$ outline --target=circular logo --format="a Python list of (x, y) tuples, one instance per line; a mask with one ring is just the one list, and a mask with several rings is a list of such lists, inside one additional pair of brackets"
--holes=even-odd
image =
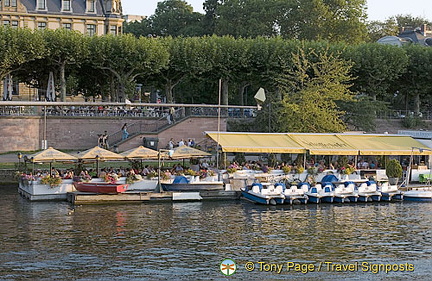
[(232, 275), (236, 272), (237, 268), (237, 266), (235, 262), (231, 259), (225, 259), (221, 262), (220, 267), (221, 273), (227, 276), (231, 276)]

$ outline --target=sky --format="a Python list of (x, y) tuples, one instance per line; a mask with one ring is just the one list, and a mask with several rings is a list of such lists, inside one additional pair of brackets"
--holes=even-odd
[[(415, 17), (423, 17), (431, 21), (432, 21), (432, 0), (367, 0), (368, 4), (368, 20), (378, 20), (383, 21), (391, 16), (400, 14), (405, 15), (409, 14)], [(149, 16), (154, 14), (157, 4), (160, 0), (122, 0), (123, 13), (125, 14)], [(202, 6), (204, 0), (186, 0), (186, 2), (192, 6), (195, 12), (204, 13)]]

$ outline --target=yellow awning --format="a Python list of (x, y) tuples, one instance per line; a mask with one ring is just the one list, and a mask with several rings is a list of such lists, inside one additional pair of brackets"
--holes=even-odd
[(349, 135), (339, 134), (339, 138), (350, 144), (354, 147), (360, 151), (360, 155), (412, 155), (410, 154), (419, 155), (432, 155), (432, 151), (426, 146), (409, 136), (389, 135)]
[(306, 149), (290, 138), (287, 134), (265, 133), (253, 133), (219, 132), (206, 132), (207, 136), (211, 138), (216, 142), (219, 142), (223, 152), (234, 152), (257, 153), (305, 153)]
[(311, 155), (358, 155), (358, 149), (357, 149), (335, 135), (333, 134), (301, 134), (289, 133), (288, 135), (295, 141), (307, 149), (308, 149)]

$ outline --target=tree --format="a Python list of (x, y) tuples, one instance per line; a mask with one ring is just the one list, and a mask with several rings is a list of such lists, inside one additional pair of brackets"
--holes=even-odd
[(352, 68), (352, 76), (356, 77), (355, 84), (352, 90), (370, 96), (374, 100), (385, 100), (389, 94), (388, 92), (392, 84), (404, 71), (408, 61), (405, 51), (403, 49), (396, 46), (386, 45), (374, 43), (367, 43), (347, 48), (343, 55), (348, 60), (352, 60), (354, 64)]
[(141, 37), (138, 39), (131, 35), (127, 34), (126, 35), (116, 36), (109, 35), (100, 37), (92, 37), (90, 43), (90, 49), (91, 53), (90, 60), (91, 64), (96, 68), (109, 71), (117, 80), (119, 87), (118, 95), (114, 98), (118, 101), (126, 99), (126, 89), (129, 85), (134, 84), (136, 78), (141, 75), (150, 75), (158, 72), (167, 64), (169, 55), (166, 49), (161, 45), (159, 41), (153, 38), (149, 38)]
[(85, 37), (81, 32), (64, 29), (59, 29), (53, 30), (48, 29), (41, 31), (47, 47), (46, 56), (47, 63), (45, 65), (49, 67), (57, 68), (60, 76), (60, 84), (61, 92), (60, 97), (61, 101), (66, 101), (66, 84), (65, 73), (67, 65), (78, 65), (84, 61), (85, 61), (89, 54), (88, 45), (88, 37)]
[(279, 130), (283, 132), (313, 132), (317, 133), (330, 132), (341, 132), (345, 130), (346, 126), (341, 118), (344, 112), (339, 109), (336, 102), (339, 101), (348, 101), (352, 100), (352, 94), (349, 89), (351, 80), (350, 73), (351, 64), (339, 58), (327, 51), (321, 51), (317, 54), (312, 50), (299, 49), (298, 53), (293, 54), (293, 63), (294, 67), (285, 71), (280, 77), (280, 86), (283, 97), (278, 114), (279, 117), (277, 121)]
[(408, 63), (406, 67), (406, 71), (400, 77), (397, 82), (399, 90), (406, 98), (406, 108), (408, 108), (408, 100), (413, 96), (413, 111), (418, 115), (420, 112), (421, 100), (428, 100), (427, 98), (432, 92), (432, 79), (430, 75), (432, 71), (432, 49), (428, 47), (416, 45), (409, 45), (404, 48), (408, 57)]
[(127, 34), (132, 34), (136, 37), (145, 36), (153, 36), (154, 32), (151, 26), (151, 21), (147, 18), (145, 18), (140, 21), (126, 22), (124, 24), (124, 33)]
[(387, 36), (396, 36), (398, 35), (400, 30), (394, 18), (389, 18), (383, 22), (379, 21), (374, 21), (370, 22), (367, 24), (369, 39), (368, 41), (373, 42), (375, 42), (381, 38)]
[(173, 88), (185, 78), (188, 76), (191, 77), (208, 71), (211, 69), (212, 65), (210, 61), (209, 55), (212, 51), (207, 44), (204, 43), (206, 39), (201, 39), (196, 37), (186, 38), (172, 38), (168, 37), (160, 40), (168, 51), (170, 55), (169, 63), (161, 70), (160, 75), (164, 80), (163, 84), (165, 88), (165, 94), (169, 103), (173, 102)]
[(335, 0), (298, 0), (280, 20), (281, 31), (281, 35), (288, 38), (307, 40), (327, 40), (331, 42), (339, 42), (358, 43), (363, 42), (367, 38), (366, 19), (366, 0), (345, 1)]
[(201, 23), (203, 15), (199, 13), (193, 12), (193, 8), (183, 0), (164, 0), (166, 1), (159, 2), (156, 9), (155, 14), (150, 17), (151, 26), (155, 35), (160, 36), (200, 36), (204, 34), (204, 30)]
[(30, 29), (18, 29), (0, 26), (0, 47), (0, 81), (9, 73), (19, 68), (23, 64), (30, 61), (43, 57), (45, 53), (45, 43), (40, 33), (31, 31)]
[(226, 35), (230, 35), (236, 37), (246, 37), (269, 36), (273, 36), (278, 35), (279, 31), (277, 27), (277, 20), (280, 14), (280, 0), (269, 0), (271, 1), (255, 0), (246, 1), (240, 0), (225, 0), (222, 5), (218, 5), (216, 9), (217, 17), (214, 33), (221, 36)]

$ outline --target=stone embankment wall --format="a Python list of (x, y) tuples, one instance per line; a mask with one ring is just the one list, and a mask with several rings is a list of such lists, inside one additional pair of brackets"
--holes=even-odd
[[(46, 119), (46, 126), (44, 117), (0, 117), (0, 153), (15, 151), (31, 151), (40, 149), (44, 138), (46, 128), (46, 136), (48, 147), (53, 147), (59, 149), (83, 150), (93, 147), (97, 145), (98, 134), (102, 134), (105, 130), (110, 134), (118, 133), (124, 123), (132, 124), (141, 123), (142, 128), (152, 127), (157, 120), (138, 118), (132, 118), (128, 119), (120, 118), (94, 118), (50, 117)], [(194, 118), (188, 118), (170, 126), (157, 134), (155, 133), (143, 134), (132, 137), (118, 146), (120, 152), (143, 144), (143, 137), (151, 137), (159, 139), (158, 148), (165, 148), (170, 138), (174, 138), (177, 142), (181, 139), (186, 140), (190, 138), (194, 139), (197, 143), (206, 139), (204, 131), (217, 131), (217, 118), (207, 117), (198, 117)], [(226, 130), (226, 123), (224, 119), (221, 122), (221, 131)]]

